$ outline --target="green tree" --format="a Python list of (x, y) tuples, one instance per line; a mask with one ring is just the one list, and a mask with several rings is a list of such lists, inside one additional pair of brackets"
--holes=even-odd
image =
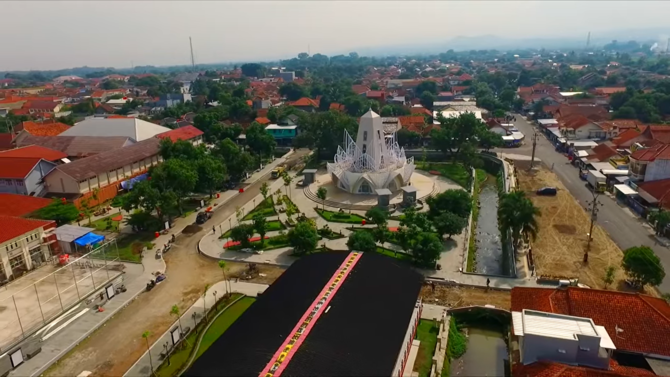
[(433, 94), (427, 91), (426, 91), (421, 94), (420, 99), (420, 104), (425, 108), (432, 111), (433, 109), (433, 103), (435, 102), (436, 98)]
[(180, 214), (183, 214), (182, 201), (195, 189), (198, 179), (198, 173), (194, 167), (190, 163), (177, 159), (170, 159), (165, 161), (161, 164), (155, 167), (151, 173), (152, 183), (157, 185), (160, 192), (171, 190), (178, 196), (177, 206)]
[(258, 213), (253, 216), (253, 227), (256, 233), (258, 233), (261, 239), (261, 247), (263, 247), (264, 246), (266, 230), (266, 218), (260, 213)]
[(540, 210), (534, 206), (531, 200), (525, 196), (524, 191), (514, 191), (514, 192), (503, 194), (499, 201), (498, 215), (499, 223), (503, 229), (511, 229), (514, 242), (518, 244), (523, 234), (528, 234), (534, 240), (539, 228), (536, 217), (541, 215)]
[(351, 234), (347, 242), (347, 245), (350, 250), (365, 252), (376, 252), (376, 244), (375, 239), (371, 233), (367, 231), (356, 231)]
[(291, 188), (291, 184), (293, 181), (293, 177), (292, 177), (286, 172), (285, 171), (282, 175), (282, 178), (284, 182), (285, 189), (288, 190), (288, 195), (290, 199), (292, 197)]
[(396, 137), (399, 145), (404, 147), (415, 146), (420, 145), (422, 137), (419, 133), (405, 129), (406, 128), (402, 128), (396, 133)]
[(503, 145), (502, 135), (488, 130), (478, 135), (479, 146), (487, 151), (491, 149), (499, 147)]
[(222, 186), (226, 178), (226, 167), (220, 160), (208, 155), (195, 161), (197, 172), (197, 187), (209, 191), (209, 197), (212, 198), (214, 191)]
[(371, 220), (375, 224), (379, 226), (387, 226), (389, 214), (388, 211), (379, 207), (373, 207), (366, 212), (365, 217)]
[(446, 212), (452, 213), (457, 216), (463, 218), (468, 218), (472, 208), (472, 199), (467, 191), (459, 189), (450, 189), (436, 195), (427, 199), (426, 202), (429, 206), (429, 218), (434, 219)]
[(121, 85), (119, 81), (115, 80), (106, 80), (101, 84), (101, 88), (107, 90), (117, 89), (121, 87)]
[(171, 307), (170, 314), (176, 317), (177, 318), (181, 334), (184, 334), (183, 329), (181, 322), (181, 318), (180, 314), (181, 314), (179, 306), (175, 304)]
[(245, 175), (246, 171), (252, 168), (253, 164), (253, 158), (248, 152), (242, 151), (231, 139), (225, 139), (225, 140), (218, 142), (212, 152), (213, 155), (222, 158), (226, 168), (226, 170), (232, 181), (237, 181)]
[(70, 223), (76, 220), (79, 216), (79, 210), (71, 203), (63, 202), (61, 199), (53, 198), (51, 203), (36, 212), (36, 217), (47, 220), (52, 220), (56, 222), (58, 226)]
[(419, 265), (427, 267), (434, 265), (439, 258), (442, 250), (442, 243), (434, 233), (423, 232), (418, 235), (418, 237), (414, 243), (412, 250), (412, 254)]
[(151, 335), (150, 331), (146, 331), (142, 333), (142, 338), (145, 339), (147, 348), (147, 351), (149, 355), (149, 359), (151, 371), (152, 376), (154, 373), (154, 368), (153, 366), (151, 352), (149, 342), (149, 338)]
[(246, 142), (250, 149), (255, 153), (262, 156), (271, 156), (273, 153), (276, 146), (276, 143), (273, 136), (266, 132), (263, 126), (256, 122), (253, 122), (246, 132)]
[(247, 248), (251, 247), (251, 243), (249, 240), (253, 235), (255, 229), (253, 225), (249, 224), (239, 224), (239, 225), (231, 229), (230, 235), (232, 240), (240, 243), (243, 248)]
[(444, 212), (438, 216), (433, 219), (433, 225), (441, 238), (446, 234), (450, 240), (453, 235), (462, 233), (466, 225), (466, 219), (459, 216), (453, 213), (449, 212)]
[(243, 75), (249, 77), (256, 77), (260, 78), (264, 77), (265, 73), (265, 67), (259, 64), (255, 63), (247, 63), (240, 66)]
[(438, 93), (438, 86), (436, 82), (432, 81), (422, 81), (416, 88), (416, 93), (422, 97), (423, 93), (427, 92), (431, 93), (435, 95)]
[(288, 240), (293, 249), (294, 254), (299, 255), (304, 255), (316, 249), (319, 237), (317, 230), (313, 223), (308, 221), (299, 221), (294, 228), (289, 231), (288, 235)]
[(665, 276), (665, 272), (658, 257), (650, 247), (643, 246), (632, 247), (624, 251), (624, 255), (622, 263), (623, 268), (631, 279), (637, 286), (642, 287), (648, 284), (653, 286), (657, 286), (661, 284)]
[(325, 210), (325, 201), (327, 197), (327, 189), (324, 187), (319, 187), (316, 194), (318, 198), (322, 201), (322, 209)]
[(655, 212), (651, 212), (649, 218), (650, 222), (654, 224), (655, 233), (658, 235), (663, 235), (666, 229), (670, 223), (670, 212), (662, 209)]
[(605, 275), (603, 278), (603, 282), (604, 282), (606, 288), (611, 285), (614, 281), (615, 277), (616, 267), (614, 266), (610, 266), (606, 268)]
[(259, 190), (265, 201), (267, 198), (269, 191), (269, 187), (267, 182), (263, 182), (263, 183), (260, 188), (260, 190)]
[(222, 260), (219, 260), (218, 263), (219, 268), (223, 271), (222, 272), (224, 278), (225, 284), (224, 284), (226, 291), (226, 296), (233, 292), (230, 286), (230, 282), (227, 278), (226, 273), (226, 261)]
[(290, 82), (283, 85), (279, 88), (279, 94), (285, 97), (289, 101), (296, 101), (301, 98), (308, 96), (306, 89), (302, 86), (294, 82)]

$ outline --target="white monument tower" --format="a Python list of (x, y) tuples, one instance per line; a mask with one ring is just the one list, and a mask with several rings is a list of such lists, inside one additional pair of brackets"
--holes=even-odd
[(408, 184), (411, 176), (415, 169), (413, 158), (406, 158), (404, 149), (399, 147), (395, 133), (385, 134), (381, 117), (371, 110), (361, 117), (356, 142), (345, 130), (343, 146), (339, 146), (333, 162), (327, 165), (328, 170), (338, 187), (351, 193), (372, 194), (379, 189), (387, 189), (395, 191)]

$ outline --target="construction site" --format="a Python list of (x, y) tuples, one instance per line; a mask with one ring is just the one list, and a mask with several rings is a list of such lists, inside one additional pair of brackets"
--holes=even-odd
[[(554, 173), (541, 164), (536, 164), (532, 170), (528, 170), (529, 162), (517, 161), (517, 177), (519, 186), (540, 210), (541, 216), (537, 217), (539, 229), (536, 239), (531, 241), (532, 259), (535, 275), (540, 279), (556, 280), (561, 279), (578, 279), (579, 283), (594, 288), (608, 288), (603, 280), (607, 267), (616, 266), (615, 280), (612, 286), (617, 287), (626, 278), (623, 270), (619, 268), (623, 255), (622, 251), (596, 222), (593, 228), (592, 240), (588, 246), (588, 235), (591, 223), (589, 214), (569, 192)], [(537, 190), (546, 187), (557, 187), (556, 196), (540, 196), (536, 194)], [(584, 255), (588, 251), (588, 262), (584, 263)]]

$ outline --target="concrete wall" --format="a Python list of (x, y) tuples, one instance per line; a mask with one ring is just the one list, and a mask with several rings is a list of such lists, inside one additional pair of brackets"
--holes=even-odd
[(71, 177), (59, 170), (55, 169), (46, 176), (45, 180), (48, 192), (63, 193), (79, 193), (79, 183)]
[(648, 162), (646, 173), (644, 177), (644, 181), (652, 181), (670, 178), (670, 160), (657, 159), (649, 163)]
[(557, 362), (571, 364), (575, 364), (577, 360), (578, 346), (578, 342), (574, 340), (550, 338), (529, 334), (523, 336), (524, 340), (523, 345), (523, 364), (527, 364), (535, 362), (539, 360), (551, 360)]

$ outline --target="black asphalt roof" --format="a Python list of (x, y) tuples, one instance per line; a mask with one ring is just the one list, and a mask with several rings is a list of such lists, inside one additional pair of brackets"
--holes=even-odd
[[(423, 280), (422, 275), (394, 259), (374, 253), (362, 256), (329, 304), (330, 309), (320, 317), (282, 373), (285, 376), (390, 376), (401, 348)], [(346, 257), (349, 252), (326, 252), (304, 257), (297, 261), (271, 286), (258, 299), (186, 372), (184, 376), (258, 376), (263, 369)]]

